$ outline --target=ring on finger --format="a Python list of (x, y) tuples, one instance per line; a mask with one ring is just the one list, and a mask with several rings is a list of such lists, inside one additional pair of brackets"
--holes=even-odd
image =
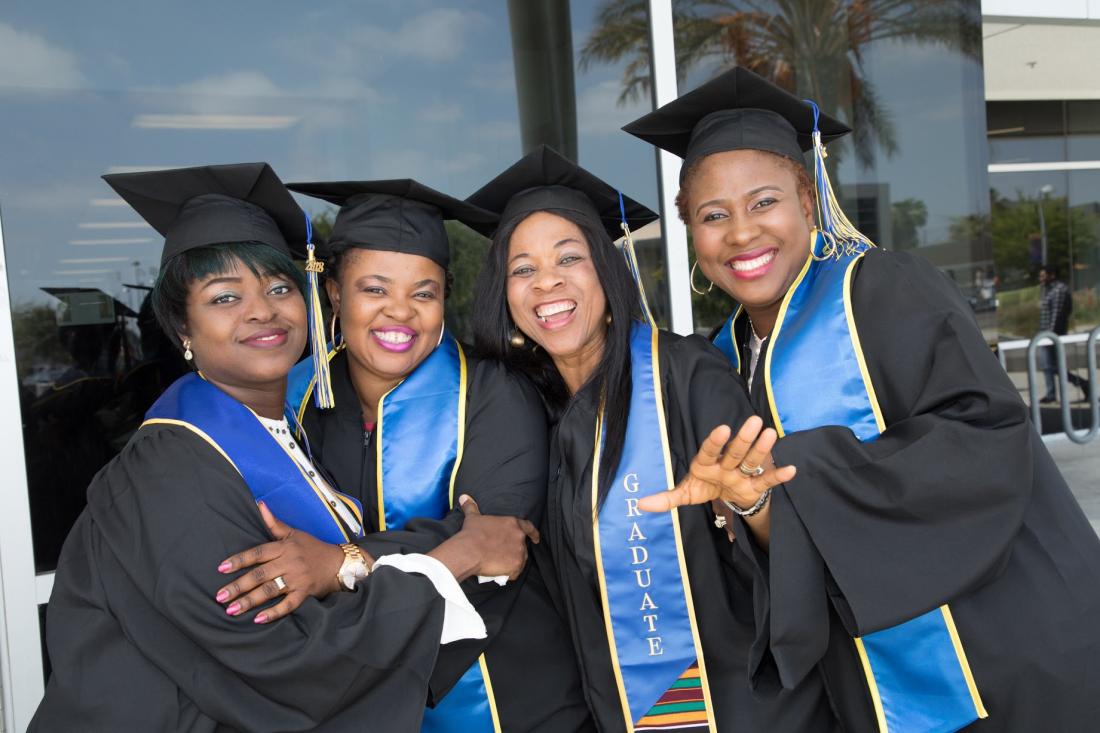
[(273, 581), (275, 585), (279, 591), (285, 591), (288, 587), (286, 582), (282, 575), (274, 577)]
[(759, 477), (765, 473), (765, 468), (762, 466), (751, 466), (742, 462), (738, 467), (739, 471), (746, 477)]

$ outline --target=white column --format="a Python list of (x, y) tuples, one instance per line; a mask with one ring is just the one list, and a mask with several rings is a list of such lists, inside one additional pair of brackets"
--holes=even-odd
[(5, 466), (3, 485), (0, 489), (0, 627), (0, 682), (3, 698), (3, 728), (8, 731), (25, 731), (44, 692), (36, 586), (29, 505), (11, 311), (2, 227), (0, 221), (0, 436), (0, 465)]
[[(676, 156), (664, 151), (659, 152), (659, 185), (671, 314), (671, 329), (685, 336), (694, 332), (694, 328), (689, 278), (690, 268), (687, 245), (687, 232), (676, 213), (675, 198), (679, 188), (678, 175), (682, 161)], [(674, 41), (672, 0), (649, 0), (654, 102), (657, 107), (678, 97)]]

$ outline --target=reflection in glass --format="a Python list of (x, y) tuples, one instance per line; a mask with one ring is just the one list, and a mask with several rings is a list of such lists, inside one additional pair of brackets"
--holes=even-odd
[[(244, 5), (206, 0), (157, 8), (155, 25), (128, 3), (75, 4), (60, 15), (41, 3), (13, 0), (0, 9), (0, 92), (5, 112), (0, 127), (0, 192), (38, 569), (51, 570), (92, 475), (123, 445), (149, 404), (181, 368), (175, 350), (162, 341), (144, 302), (158, 272), (160, 238), (98, 179), (106, 172), (260, 160), (269, 161), (285, 181), (410, 178), (463, 198), (541, 141), (557, 146), (602, 178), (624, 185), (631, 196), (657, 207), (656, 159), (651, 150), (618, 130), (651, 106), (647, 98), (618, 105), (618, 80), (627, 62), (584, 66), (580, 50), (601, 24), (597, 0), (468, 3), (316, 2), (287, 12), (259, 13)], [(471, 288), (488, 243), (462, 226), (452, 228), (455, 283), (447, 324), (464, 333)], [(642, 244), (655, 310), (667, 314), (659, 230)], [(314, 199), (299, 200), (318, 222), (331, 209)], [(65, 289), (60, 299), (42, 288)]]
[[(949, 273), (964, 288), (988, 292), (985, 273), (991, 266), (986, 217), (984, 111), (981, 98), (980, 11), (978, 0), (924, 2), (821, 0), (723, 0), (718, 2), (685, 0), (674, 5), (676, 55), (682, 90), (692, 88), (734, 65), (745, 66), (803, 97), (814, 99), (823, 110), (855, 128), (850, 138), (830, 144), (827, 165), (848, 214), (861, 230), (880, 245), (895, 249), (916, 249)], [(621, 96), (630, 100), (648, 89), (648, 59), (642, 47), (646, 28), (638, 22), (639, 4), (626, 0), (607, 0), (602, 6), (603, 26), (584, 48), (589, 61), (628, 61), (621, 80)], [(731, 307), (714, 292), (695, 301), (696, 328), (704, 331), (718, 324)], [(992, 319), (982, 322), (992, 339)]]

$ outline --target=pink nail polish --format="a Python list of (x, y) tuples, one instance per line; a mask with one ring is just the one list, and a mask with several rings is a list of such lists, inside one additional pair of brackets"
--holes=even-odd
[(217, 602), (222, 602), (226, 601), (229, 597), (229, 592), (223, 589), (217, 593), (216, 598)]
[(218, 571), (222, 573), (226, 573), (230, 571), (232, 567), (231, 562), (225, 561), (218, 566)]
[(226, 608), (226, 612), (228, 615), (235, 616), (241, 612), (241, 608), (239, 603), (235, 602)]
[(258, 624), (262, 624), (266, 621), (267, 617), (266, 615), (261, 613), (255, 617), (254, 622)]

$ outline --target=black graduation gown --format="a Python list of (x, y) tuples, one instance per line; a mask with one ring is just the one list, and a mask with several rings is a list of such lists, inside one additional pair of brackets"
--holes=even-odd
[(355, 593), (334, 594), (323, 601), (309, 599), (291, 616), (268, 625), (253, 624), (251, 613), (233, 619), (213, 599), (225, 579), (215, 568), (232, 553), (270, 540), (249, 489), (235, 469), (199, 436), (179, 426), (155, 425), (140, 429), (121, 452), (100, 471), (88, 489), (88, 504), (65, 542), (48, 610), (46, 635), (53, 670), (43, 700), (30, 726), (30, 731), (354, 731), (375, 730), (418, 731), (428, 682), (440, 645), (444, 603), (427, 578), (382, 567)]
[[(710, 507), (698, 506), (679, 509), (684, 551), (719, 732), (771, 731), (783, 726), (792, 730), (817, 730), (828, 727), (829, 713), (820, 687), (808, 686), (769, 700), (757, 700), (750, 691), (747, 675), (749, 646), (753, 637), (752, 576), (748, 566), (733, 563), (725, 530), (717, 530)], [(591, 476), (598, 391), (593, 384), (576, 395), (554, 429), (551, 442), (551, 479), (543, 543), (548, 543), (581, 668), (588, 701), (602, 731), (620, 733), (625, 727), (611, 661), (598, 585), (592, 535)], [(719, 423), (739, 427), (751, 413), (744, 385), (725, 358), (701, 337), (683, 337), (661, 332), (658, 345), (670, 449), (675, 479), (683, 478), (705, 437)]]
[[(854, 274), (853, 311), (868, 367), (888, 428), (876, 441), (861, 444), (847, 428), (825, 427), (787, 435), (774, 450), (777, 463), (797, 466), (797, 478), (772, 494), (770, 557), (762, 554), (742, 531), (734, 552), (756, 569), (757, 636), (752, 662), (753, 682), (761, 689), (825, 684), (846, 731), (875, 731), (874, 713), (852, 637), (894, 626), (948, 602), (989, 719), (967, 726), (966, 731), (1093, 731), (1100, 721), (1100, 543), (1029, 420), (1027, 407), (987, 345), (956, 285), (922, 258), (872, 249)], [(762, 374), (767, 355), (766, 340), (751, 391), (757, 413), (771, 420)]]
[[(441, 698), (484, 651), (502, 728), (506, 732), (544, 731), (551, 733), (591, 730), (592, 724), (580, 686), (580, 678), (566, 627), (552, 600), (541, 574), (531, 561), (521, 577), (503, 587), (470, 579), (463, 587), (487, 625), (488, 639), (455, 642), (442, 647), (430, 688), (432, 704)], [(455, 483), (455, 497), (465, 493), (475, 498), (483, 514), (519, 516), (538, 523), (545, 505), (547, 432), (545, 412), (535, 389), (523, 378), (510, 373), (499, 363), (467, 357), (468, 381), (464, 452)], [(441, 520), (415, 519), (402, 530), (379, 532), (375, 447), (363, 431), (361, 407), (349, 375), (346, 351), (331, 360), (335, 409), (323, 411), (310, 404), (302, 420), (312, 454), (341, 489), (363, 502), (366, 537), (359, 542), (370, 555), (429, 551), (462, 528), (462, 512), (457, 507)]]

